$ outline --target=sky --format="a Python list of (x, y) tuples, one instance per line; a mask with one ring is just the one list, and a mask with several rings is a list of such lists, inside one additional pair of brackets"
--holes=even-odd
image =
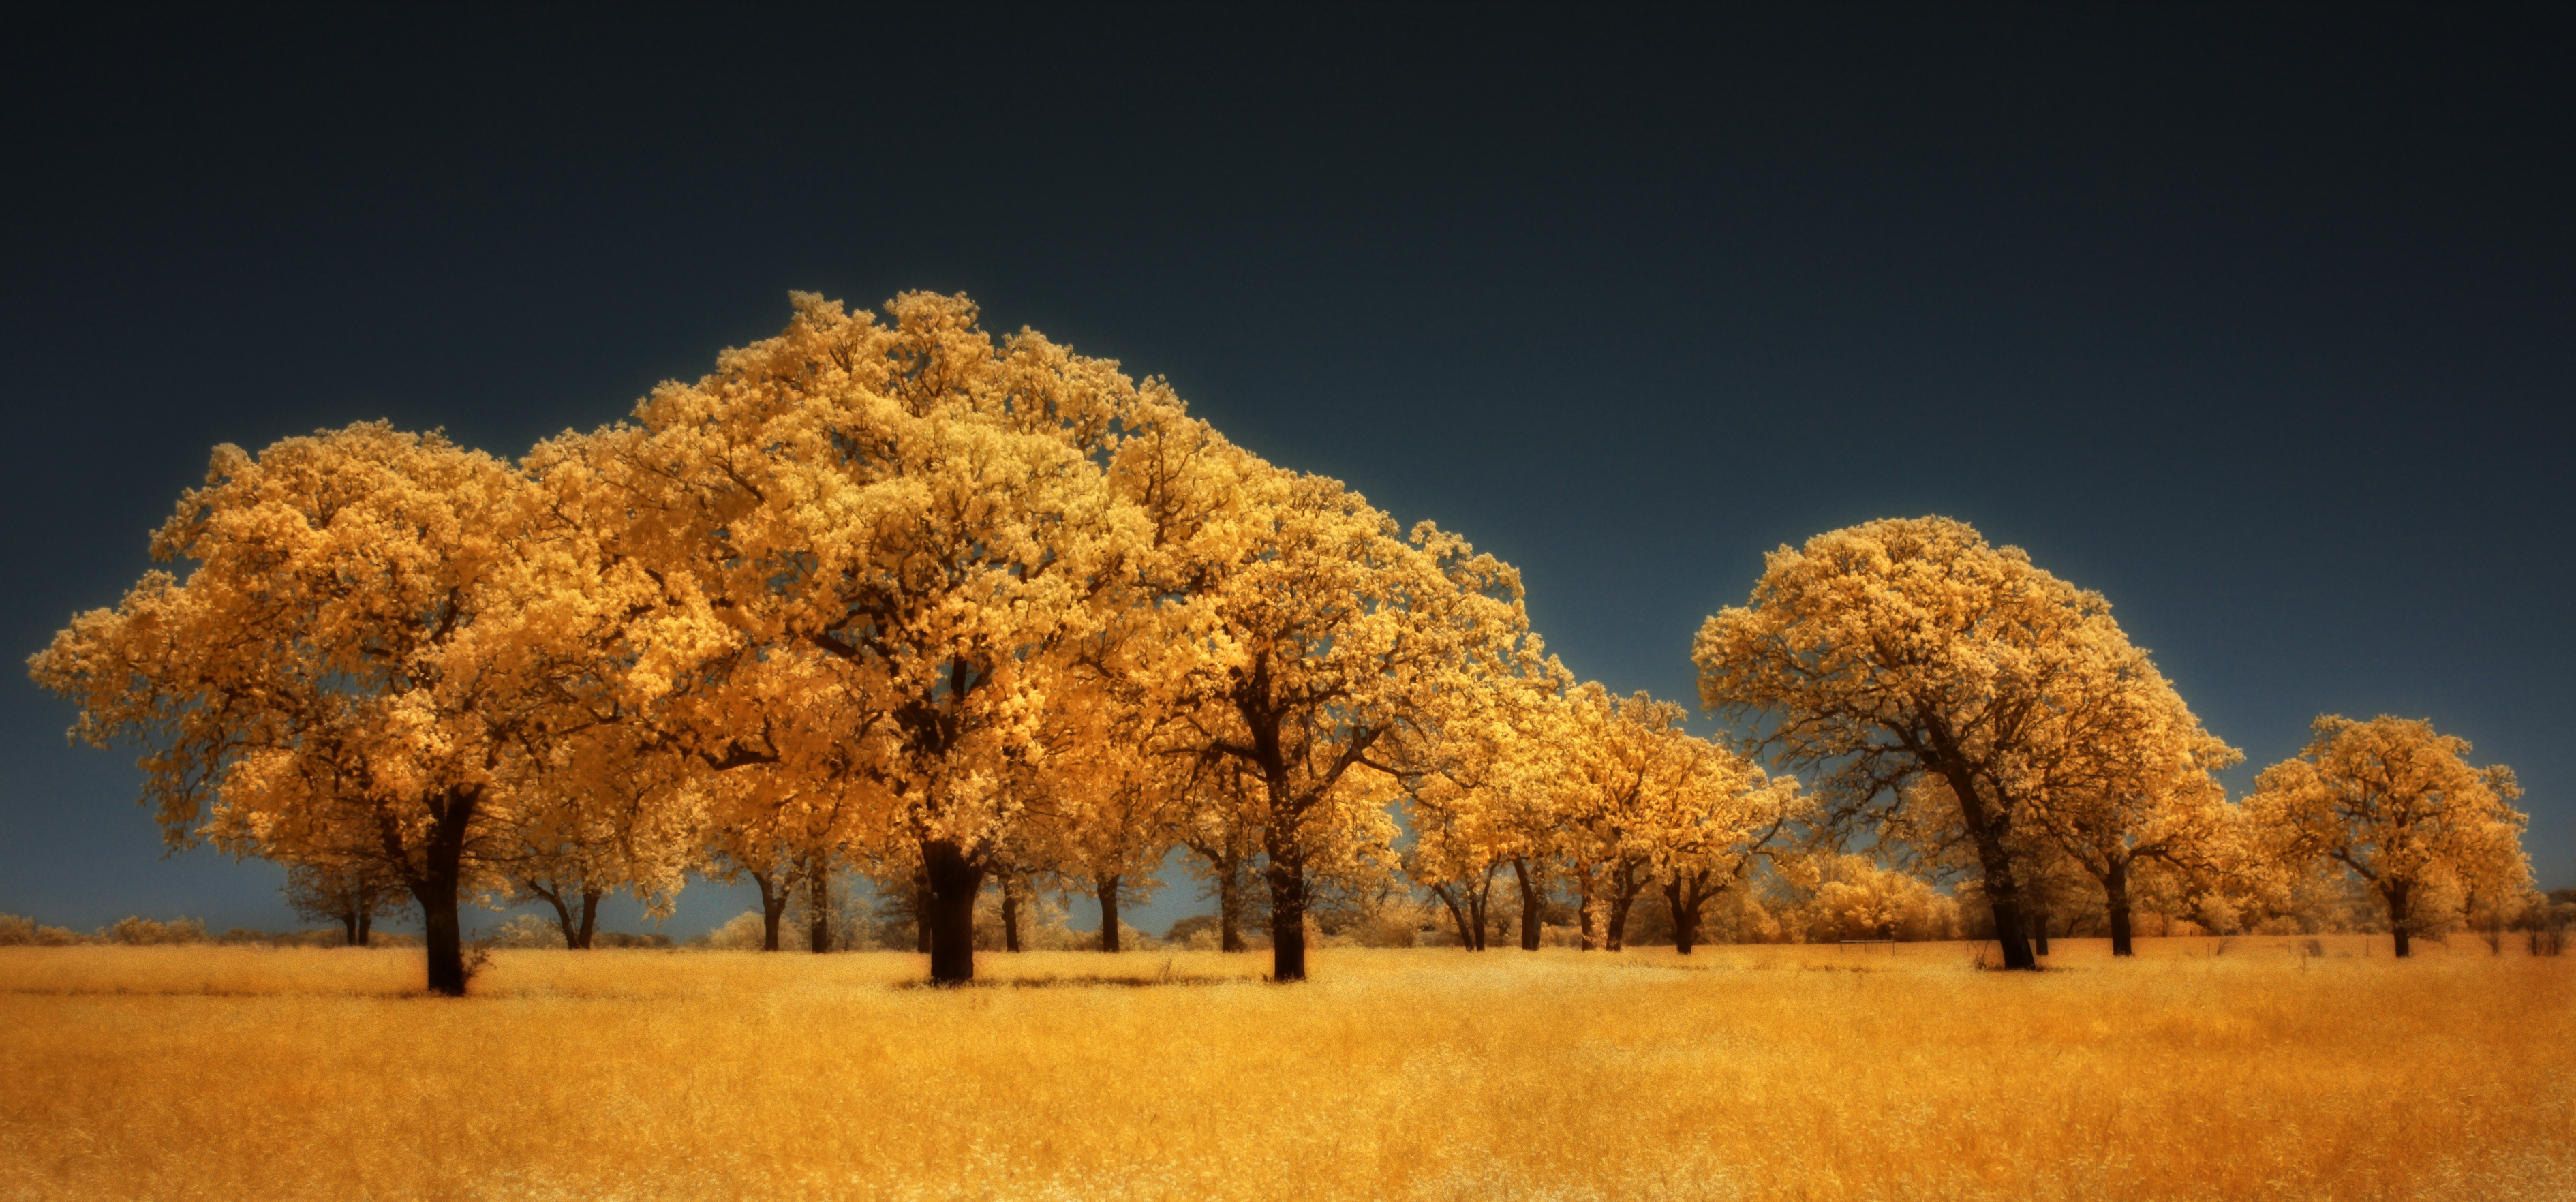
[[(509, 456), (556, 432), (617, 421), (646, 390), (784, 327), (790, 288), (874, 306), (906, 289), (969, 293), (997, 332), (1026, 327), (1171, 384), (1227, 436), (1279, 464), (1341, 478), (1405, 524), (1430, 517), (1522, 569), (1534, 626), (1580, 676), (1691, 703), (1690, 638), (1708, 614), (1745, 601), (1769, 549), (1880, 516), (1949, 515), (2104, 596), (2211, 730), (2247, 753), (2230, 786), (2299, 751), (2316, 714), (2420, 716), (2519, 772), (2541, 886), (2576, 887), (2576, 639), (2568, 621), (2576, 489), (2563, 462), (2576, 419), (2576, 9), (2331, 6), (1064, 6), (988, 8), (82, 7), (1, 9), (0, 410), (25, 439), (8, 473), (0, 642), (21, 658), (151, 568), (145, 542), (221, 442), (246, 446), (379, 417)], [(128, 751), (66, 746), (72, 706), (22, 680), (0, 691), (0, 910), (86, 931), (130, 914), (290, 930), (276, 868), (200, 850), (165, 859)], [(744, 891), (692, 885), (664, 931), (684, 939), (747, 909)], [(1179, 878), (1131, 924), (1150, 930), (1204, 906)], [(651, 929), (628, 904), (607, 925)]]

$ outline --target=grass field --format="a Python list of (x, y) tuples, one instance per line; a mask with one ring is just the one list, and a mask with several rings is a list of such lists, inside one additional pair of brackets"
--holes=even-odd
[(1703, 948), (1698, 954), (1320, 950), (1307, 986), (1259, 984), (1266, 957), (1204, 953), (984, 955), (987, 989), (925, 990), (917, 956), (504, 952), (464, 1001), (421, 997), (418, 952), (185, 948), (0, 949), (0, 1199), (963, 1198), (2299, 1198), (2576, 1198), (2576, 958), (2495, 957), (2468, 939), (2402, 963), (2354, 936), (2304, 958), (2290, 939), (2144, 940), (2139, 961), (2113, 962), (2100, 942), (2060, 941), (2050, 973), (1975, 972), (1967, 946)]

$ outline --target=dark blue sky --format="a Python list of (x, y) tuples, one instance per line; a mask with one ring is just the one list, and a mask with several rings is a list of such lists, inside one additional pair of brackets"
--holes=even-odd
[[(1529, 9), (949, 7), (901, 17), (827, 9), (8, 9), (0, 27), (10, 187), (0, 191), (0, 402), (17, 430), (0, 641), (28, 655), (76, 610), (111, 604), (147, 565), (144, 540), (221, 441), (247, 445), (378, 416), (509, 454), (552, 432), (616, 420), (646, 388), (782, 326), (790, 287), (872, 305), (908, 287), (971, 292), (996, 330), (1025, 325), (1173, 384), (1228, 435), (1280, 463), (1342, 477), (1404, 521), (1432, 517), (1523, 568), (1537, 626), (1580, 674), (1690, 700), (1689, 638), (1707, 613), (1743, 601), (1769, 548), (1879, 515), (1949, 514), (2111, 599), (2122, 622), (2254, 770), (2296, 752), (2315, 713), (2423, 716), (2521, 772), (2542, 884), (2576, 886), (2576, 641), (2567, 620), (2575, 494), (2563, 465), (2576, 375), (2576, 10), (2232, 6)], [(0, 909), (87, 929), (130, 913), (286, 928), (273, 871), (200, 852), (163, 862), (127, 755), (64, 747), (69, 706), (25, 684), (0, 694)], [(693, 892), (674, 934), (722, 921), (740, 900)], [(1188, 908), (1184, 881), (1145, 925)]]

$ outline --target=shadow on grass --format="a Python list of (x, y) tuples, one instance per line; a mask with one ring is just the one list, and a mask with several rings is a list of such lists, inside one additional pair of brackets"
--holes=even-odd
[(1167, 986), (1206, 986), (1236, 983), (1257, 983), (1261, 979), (1237, 976), (1149, 975), (1124, 976), (1078, 975), (1023, 978), (981, 978), (968, 982), (942, 982), (919, 980), (896, 983), (897, 989), (978, 989), (1093, 988), (1097, 987), (1136, 988)]

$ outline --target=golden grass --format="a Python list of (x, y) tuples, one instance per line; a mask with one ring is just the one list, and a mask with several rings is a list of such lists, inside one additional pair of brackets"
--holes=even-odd
[(418, 997), (419, 953), (195, 948), (0, 949), (0, 1199), (929, 1198), (2500, 1198), (2576, 1198), (2576, 959), (2536, 959), (2463, 941), (2407, 963), (2340, 938), (2319, 961), (2296, 957), (2285, 939), (2146, 940), (2140, 960), (2115, 964), (2099, 942), (2062, 941), (2049, 974), (1976, 973), (1967, 946), (1712, 948), (1697, 954), (1321, 950), (1305, 987), (1258, 984), (1267, 957), (1189, 953), (984, 955), (987, 978), (1023, 982), (1086, 976), (1199, 979), (1199, 984), (922, 990), (917, 956), (505, 952), (465, 1001)]

